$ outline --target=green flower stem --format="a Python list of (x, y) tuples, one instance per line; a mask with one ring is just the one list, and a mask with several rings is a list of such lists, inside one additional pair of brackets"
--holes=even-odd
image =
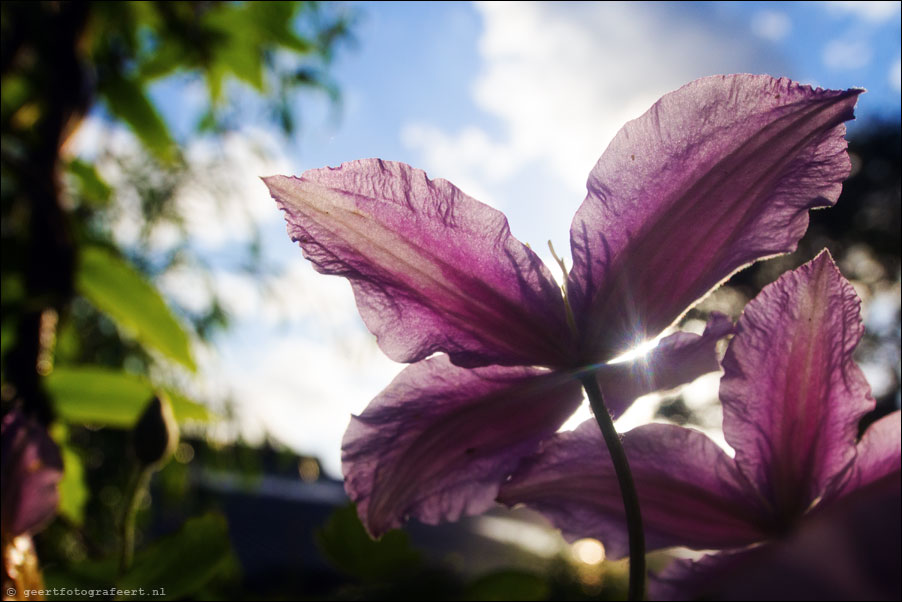
[(135, 523), (138, 507), (152, 475), (153, 468), (136, 463), (129, 487), (123, 500), (122, 513), (120, 519), (120, 575), (125, 574), (132, 565), (134, 553), (134, 541)]
[(619, 436), (614, 427), (612, 419), (604, 403), (602, 393), (593, 373), (581, 377), (580, 379), (587, 394), (596, 420), (600, 428), (614, 466), (624, 505), (628, 531), (629, 547), (629, 600), (636, 601), (644, 599), (646, 571), (645, 560), (645, 542), (639, 502), (629, 464)]

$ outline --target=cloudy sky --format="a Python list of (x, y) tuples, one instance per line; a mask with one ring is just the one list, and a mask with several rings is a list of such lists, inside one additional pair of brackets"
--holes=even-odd
[[(263, 287), (248, 276), (218, 267), (210, 278), (235, 318), (235, 328), (217, 341), (215, 349), (199, 350), (204, 365), (200, 395), (237, 399), (242, 427), (250, 437), (265, 431), (295, 449), (321, 457), (328, 472), (338, 476), (340, 440), (351, 412), (358, 412), (402, 367), (384, 358), (361, 323), (347, 282), (315, 273), (285, 234), (284, 223), (258, 176), (275, 173), (298, 174), (308, 169), (366, 157), (400, 160), (452, 181), (467, 193), (506, 212), (515, 236), (541, 250), (549, 238), (560, 253), (567, 254), (569, 221), (585, 194), (586, 175), (622, 123), (641, 114), (661, 95), (704, 75), (739, 72), (767, 73), (832, 88), (867, 87), (858, 109), (859, 120), (900, 119), (900, 4), (896, 2), (727, 3), (413, 3), (351, 3), (357, 15), (356, 44), (339, 52), (333, 71), (344, 100), (337, 112), (322, 99), (308, 98), (301, 105), (303, 134), (288, 144), (251, 123), (219, 150), (227, 160), (214, 191), (202, 183), (184, 191), (182, 200), (195, 243), (215, 258), (249, 237), (251, 221), (264, 228), (264, 255), (280, 272)], [(204, 303), (191, 271), (169, 275), (160, 285), (174, 299), (189, 306)], [(160, 92), (161, 109), (178, 122), (181, 106)], [(188, 152), (200, 164), (216, 153), (196, 143)], [(160, 232), (161, 247), (175, 233)]]

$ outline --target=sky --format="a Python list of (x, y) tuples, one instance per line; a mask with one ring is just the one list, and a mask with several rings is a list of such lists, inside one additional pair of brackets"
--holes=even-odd
[[(347, 281), (317, 274), (286, 235), (284, 222), (258, 176), (275, 174), (298, 175), (306, 170), (371, 156), (402, 161), (449, 180), (470, 195), (507, 213), (513, 234), (550, 260), (545, 241), (551, 240), (559, 254), (569, 256), (569, 222), (585, 194), (585, 178), (611, 138), (627, 120), (637, 117), (662, 95), (700, 76), (738, 72), (767, 73), (829, 88), (866, 87), (856, 112), (861, 123), (900, 120), (900, 2), (856, 2), (614, 3), (524, 3), (360, 2), (345, 5), (356, 14), (355, 43), (339, 50), (331, 71), (343, 97), (339, 109), (318, 96), (301, 99), (302, 133), (290, 142), (254, 123), (227, 138), (222, 148), (210, 149), (201, 142), (189, 144), (188, 154), (198, 165), (225, 158), (215, 173), (215, 187), (203, 178), (180, 193), (193, 241), (212, 258), (225, 256), (251, 235), (250, 223), (263, 228), (263, 256), (279, 270), (263, 284), (220, 263), (208, 277), (234, 316), (234, 327), (209, 348), (198, 348), (202, 377), (193, 385), (200, 399), (234, 398), (243, 435), (254, 438), (263, 432), (298, 451), (320, 457), (328, 474), (340, 476), (340, 441), (352, 412), (360, 412), (403, 366), (386, 360), (361, 322)], [(194, 272), (169, 274), (158, 284), (170, 298), (188, 307), (206, 302)], [(183, 120), (192, 90), (175, 83), (180, 99), (167, 83), (157, 90), (157, 103), (173, 124)], [(173, 244), (177, 232), (160, 232), (160, 248)], [(129, 235), (126, 215), (120, 235), (127, 245)]]

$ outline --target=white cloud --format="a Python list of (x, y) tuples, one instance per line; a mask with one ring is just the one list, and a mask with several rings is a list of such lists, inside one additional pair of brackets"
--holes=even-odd
[(893, 19), (900, 12), (900, 3), (897, 1), (875, 1), (853, 0), (837, 0), (824, 2), (829, 11), (839, 16), (845, 16), (850, 15), (872, 23), (881, 23)]
[(359, 413), (373, 397), (387, 385), (403, 366), (390, 361), (378, 350), (370, 337), (360, 337), (352, 349), (333, 338), (319, 343), (308, 338), (270, 332), (266, 336), (266, 344), (248, 349), (232, 349), (224, 355), (217, 370), (231, 394), (240, 403), (239, 423), (245, 415), (251, 422), (260, 422), (267, 432), (299, 452), (317, 455), (332, 476), (340, 475), (340, 442), (351, 413)]
[(838, 39), (830, 42), (823, 49), (822, 60), (826, 66), (833, 69), (838, 69), (849, 70), (862, 68), (870, 63), (872, 58), (872, 51), (866, 40), (850, 40)]
[(266, 221), (278, 219), (279, 214), (260, 177), (279, 173), (290, 173), (290, 166), (287, 159), (273, 151), (280, 148), (280, 143), (273, 134), (260, 130), (251, 130), (225, 135), (220, 141), (198, 140), (187, 147), (186, 156), (191, 166), (191, 176), (177, 193), (178, 210), (184, 219), (189, 235), (194, 242), (213, 248), (250, 239), (256, 226)]
[[(502, 3), (478, 3), (483, 19), (483, 33), (479, 43), (484, 65), (473, 84), (472, 95), (476, 107), (498, 119), (500, 136), (473, 125), (449, 132), (421, 122), (406, 125), (402, 142), (420, 151), (430, 174), (469, 184), (472, 189), (489, 191), (514, 224), (539, 222), (562, 230), (552, 234), (559, 251), (567, 252), (566, 232), (570, 217), (584, 196), (586, 176), (616, 131), (628, 120), (641, 115), (659, 96), (705, 74), (767, 70), (767, 51), (750, 35), (746, 38), (719, 25), (692, 16), (675, 6), (652, 3)], [(524, 194), (538, 194), (536, 190), (521, 191), (506, 184), (537, 173), (554, 182), (554, 199), (527, 198)]]
[[(429, 173), (429, 177), (439, 177), (449, 180), (470, 196), (488, 204), (493, 204), (491, 199), (492, 195), (486, 188), (483, 181), (493, 183), (510, 175), (517, 167), (516, 161), (505, 146), (494, 141), (480, 128), (468, 127), (456, 135), (450, 135), (435, 126), (421, 123), (411, 123), (404, 126), (401, 132), (401, 141), (407, 148), (420, 148), (425, 165), (438, 167), (439, 173)], [(480, 177), (474, 177), (475, 172)]]
[(889, 69), (888, 78), (890, 84), (896, 92), (902, 92), (902, 58), (897, 58), (896, 60)]
[[(289, 162), (279, 151), (281, 144), (274, 134), (258, 129), (250, 129), (227, 134), (216, 140), (195, 138), (184, 151), (189, 170), (173, 191), (174, 212), (181, 217), (184, 232), (172, 222), (162, 221), (150, 232), (149, 243), (152, 250), (166, 251), (180, 244), (186, 239), (211, 251), (248, 242), (262, 223), (279, 219), (279, 214), (259, 176), (291, 172)], [(114, 220), (112, 226), (114, 238), (121, 245), (127, 247), (137, 244), (143, 222), (140, 197), (127, 166), (143, 159), (140, 143), (131, 131), (122, 126), (92, 117), (85, 120), (77, 132), (66, 144), (65, 152), (70, 156), (82, 156), (94, 161), (101, 176), (113, 186), (117, 194)], [(147, 176), (160, 176), (149, 171)]]
[(788, 15), (783, 12), (766, 10), (757, 12), (752, 18), (751, 23), (751, 30), (757, 35), (765, 39), (776, 42), (785, 38), (789, 33), (792, 27), (791, 21)]

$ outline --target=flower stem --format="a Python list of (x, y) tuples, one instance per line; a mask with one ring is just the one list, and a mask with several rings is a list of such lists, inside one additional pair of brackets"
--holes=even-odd
[(629, 589), (628, 600), (643, 600), (646, 574), (645, 561), (645, 542), (639, 502), (632, 475), (626, 455), (619, 436), (614, 427), (612, 419), (605, 405), (601, 390), (593, 373), (581, 377), (580, 379), (587, 394), (596, 420), (600, 428), (615, 469), (624, 505), (628, 531), (629, 549)]
[(134, 554), (134, 541), (135, 521), (139, 505), (149, 482), (153, 471), (148, 467), (137, 465), (132, 475), (130, 484), (123, 501), (122, 513), (120, 517), (120, 563), (119, 572), (120, 576), (126, 573), (131, 567)]

